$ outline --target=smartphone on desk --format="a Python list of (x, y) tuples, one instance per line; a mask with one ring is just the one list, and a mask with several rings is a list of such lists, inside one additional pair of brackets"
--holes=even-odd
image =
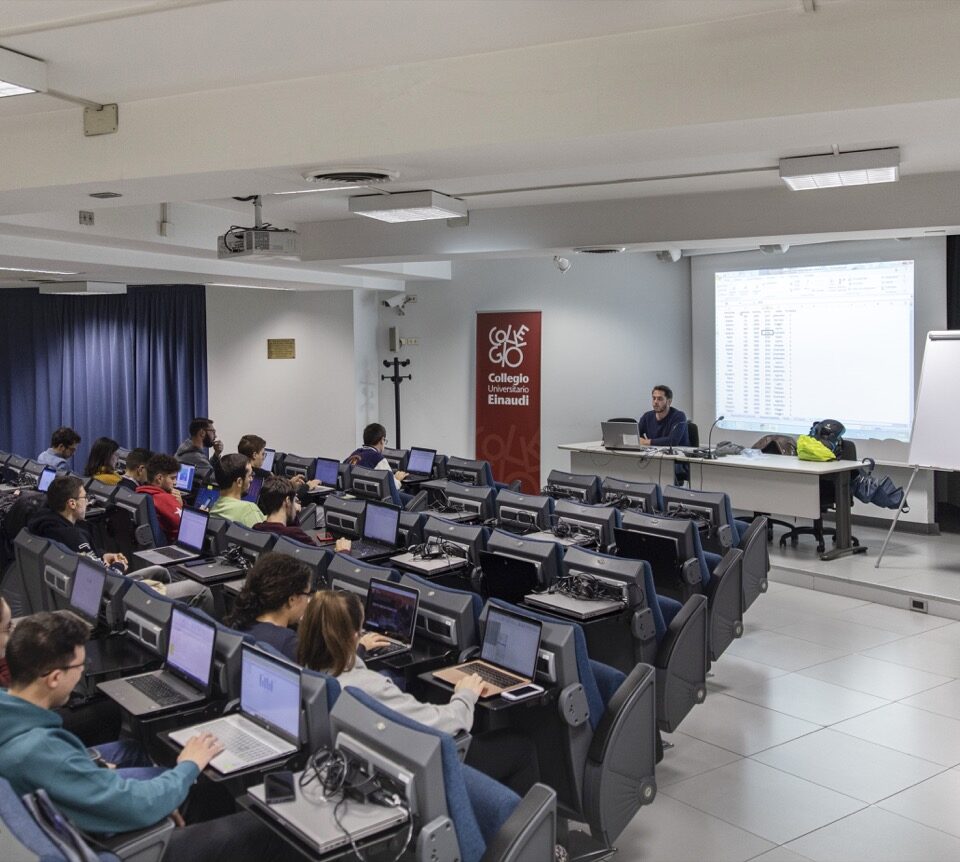
[(514, 689), (502, 692), (501, 697), (506, 700), (511, 701), (518, 701), (537, 696), (543, 693), (545, 689), (541, 686), (533, 683), (529, 683)]
[(295, 801), (296, 797), (293, 772), (284, 770), (267, 773), (264, 777), (264, 790), (266, 803), (270, 805)]

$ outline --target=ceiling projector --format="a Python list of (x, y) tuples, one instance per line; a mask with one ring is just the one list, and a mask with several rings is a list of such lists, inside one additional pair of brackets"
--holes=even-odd
[(289, 230), (247, 228), (233, 228), (218, 238), (217, 253), (219, 259), (253, 259), (282, 258), (299, 259), (300, 246), (297, 232)]

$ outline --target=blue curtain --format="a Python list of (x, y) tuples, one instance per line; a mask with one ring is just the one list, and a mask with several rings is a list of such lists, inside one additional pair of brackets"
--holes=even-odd
[(81, 297), (40, 295), (35, 289), (8, 289), (0, 291), (0, 449), (31, 457), (48, 447), (52, 431), (63, 424), (74, 428), (83, 438), (71, 468), (81, 472), (92, 442), (99, 436), (112, 437), (124, 447), (144, 446), (172, 454), (184, 437), (190, 418), (207, 413), (207, 383), (205, 289), (202, 285), (129, 286), (127, 294)]

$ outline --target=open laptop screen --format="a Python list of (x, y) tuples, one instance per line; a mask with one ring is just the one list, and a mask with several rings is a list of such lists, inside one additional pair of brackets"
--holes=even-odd
[(182, 512), (177, 544), (198, 552), (202, 551), (209, 516), (204, 512), (197, 511), (192, 509), (184, 508)]
[(373, 541), (396, 546), (398, 533), (400, 511), (398, 507), (368, 502), (366, 508), (363, 530), (363, 538)]
[(46, 467), (39, 476), (37, 484), (37, 492), (46, 492), (56, 475), (56, 470), (50, 467)]
[(431, 475), (436, 451), (432, 450), (416, 448), (411, 448), (409, 451), (406, 471), (411, 473)]
[(76, 611), (86, 620), (94, 623), (98, 620), (106, 578), (106, 571), (104, 567), (81, 556), (78, 560), (69, 601), (72, 609)]
[(337, 485), (339, 463), (336, 459), (318, 458), (316, 461), (315, 473), (314, 478), (321, 482), (323, 486), (335, 488)]
[(266, 448), (264, 451), (264, 457), (260, 469), (266, 472), (272, 472), (276, 452), (272, 449)]
[(506, 612), (494, 607), (489, 607), (480, 659), (512, 671), (519, 675), (530, 679), (534, 678), (541, 634), (541, 625), (539, 621), (526, 619)]
[(418, 590), (401, 586), (377, 579), (371, 579), (366, 599), (364, 629), (394, 638), (410, 645), (414, 633), (419, 595)]
[(210, 509), (219, 497), (219, 489), (212, 486), (206, 486), (198, 491), (195, 501), (195, 507), (205, 511)]
[(261, 492), (264, 481), (264, 476), (255, 476), (251, 479), (251, 483), (246, 493), (242, 496), (243, 501), (257, 503)]
[(173, 670), (197, 685), (205, 688), (209, 686), (215, 638), (215, 627), (175, 607), (172, 609), (167, 655), (167, 665)]
[(175, 487), (179, 490), (184, 491), (188, 491), (192, 490), (196, 466), (188, 464), (181, 464), (177, 476), (175, 483)]
[(278, 732), (299, 744), (300, 728), (300, 674), (297, 669), (283, 662), (275, 660), (244, 644), (242, 651), (241, 670), (241, 710), (247, 715), (265, 722)]

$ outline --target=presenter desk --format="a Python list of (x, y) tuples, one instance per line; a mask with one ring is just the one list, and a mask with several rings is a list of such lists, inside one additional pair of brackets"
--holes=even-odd
[(814, 520), (821, 516), (820, 479), (830, 479), (834, 482), (836, 505), (836, 538), (834, 546), (821, 555), (822, 560), (832, 560), (845, 555), (865, 552), (866, 548), (852, 544), (850, 473), (860, 465), (852, 461), (813, 462), (800, 460), (796, 457), (761, 453), (753, 457), (737, 455), (711, 459), (689, 456), (676, 449), (673, 454), (663, 451), (647, 452), (605, 449), (600, 442), (560, 444), (559, 449), (570, 451), (571, 472), (634, 481), (662, 483), (665, 474), (667, 485), (673, 478), (673, 462), (690, 464), (690, 487), (700, 490), (727, 492), (735, 509), (775, 514)]

